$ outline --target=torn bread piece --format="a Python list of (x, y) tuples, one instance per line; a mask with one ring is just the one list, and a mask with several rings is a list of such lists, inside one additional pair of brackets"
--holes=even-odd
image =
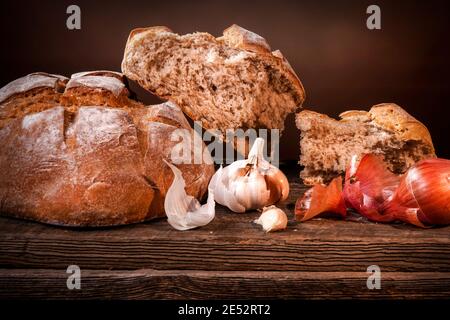
[(236, 25), (233, 25), (223, 32), (223, 36), (216, 38), (209, 33), (199, 32), (179, 36), (166, 27), (155, 27), (136, 29), (131, 32), (125, 49), (122, 65), (122, 72), (129, 78), (138, 82), (141, 86), (162, 98), (175, 102), (193, 120), (200, 121), (205, 129), (217, 129), (224, 133), (226, 129), (270, 128), (283, 130), (285, 118), (288, 114), (299, 110), (305, 98), (305, 92), (299, 79), (280, 51), (273, 51), (263, 37)]
[(307, 110), (302, 111), (296, 115), (296, 124), (300, 132), (300, 165), (305, 166), (300, 175), (306, 185), (312, 185), (316, 183), (328, 183), (335, 177), (344, 173), (353, 155), (357, 155), (359, 160), (363, 154), (371, 153), (382, 155), (391, 171), (398, 174), (403, 173), (416, 162), (423, 159), (436, 157), (430, 134), (427, 128), (398, 105), (391, 103), (384, 103), (373, 106), (370, 111), (356, 110), (347, 111), (340, 114), (340, 120), (336, 120), (325, 115)]

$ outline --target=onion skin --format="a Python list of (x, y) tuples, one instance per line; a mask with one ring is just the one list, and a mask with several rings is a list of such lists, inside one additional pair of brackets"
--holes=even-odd
[(337, 177), (327, 186), (321, 184), (317, 184), (306, 192), (303, 196), (297, 200), (295, 208), (295, 216), (298, 221), (306, 221), (326, 212), (339, 214), (342, 218), (346, 216), (346, 209), (344, 204), (344, 200), (342, 196), (342, 177)]
[[(402, 209), (398, 209), (399, 206), (411, 209), (409, 211), (416, 209), (418, 220), (425, 225), (445, 225), (450, 224), (450, 160), (442, 159), (428, 159), (420, 161), (408, 170), (406, 174), (402, 177), (400, 184), (391, 202), (386, 204), (385, 210), (392, 215), (400, 217)], [(397, 204), (397, 208), (392, 207)]]
[(343, 190), (339, 193), (339, 187), (335, 184), (339, 181), (334, 179), (328, 187), (317, 185), (307, 191), (303, 197), (296, 202), (296, 216), (298, 220), (303, 221), (310, 219), (326, 211), (332, 211), (346, 217), (336, 199), (343, 198), (344, 208), (352, 209), (373, 222), (382, 222), (403, 221), (425, 229), (434, 225), (450, 225), (450, 160), (442, 159), (426, 159), (415, 164), (402, 176), (397, 176), (389, 171), (380, 157), (372, 154), (363, 156), (359, 164), (354, 156), (347, 170)]
[(385, 213), (382, 208), (385, 202), (393, 195), (399, 184), (400, 178), (388, 170), (381, 157), (373, 154), (368, 154), (363, 156), (359, 163), (356, 162), (356, 157), (354, 156), (349, 167), (346, 171), (345, 183), (343, 193), (344, 200), (347, 208), (353, 209), (370, 220), (378, 222), (389, 222), (395, 219), (389, 214)]

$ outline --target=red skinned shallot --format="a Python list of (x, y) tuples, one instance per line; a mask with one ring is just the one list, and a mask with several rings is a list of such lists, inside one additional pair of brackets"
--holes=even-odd
[(419, 226), (442, 225), (450, 224), (450, 160), (442, 159), (427, 159), (421, 161), (409, 169), (406, 174), (402, 177), (398, 188), (392, 199), (384, 204), (383, 210), (394, 218), (415, 224)]
[[(347, 168), (343, 190), (339, 193), (339, 187), (331, 185), (336, 184), (336, 179), (332, 181), (328, 187), (320, 186), (315, 186), (308, 191), (303, 198), (299, 200), (296, 206), (296, 213), (302, 222), (324, 212), (332, 211), (342, 216), (342, 208), (338, 206), (327, 206), (330, 197), (338, 199), (339, 194), (344, 200), (346, 208), (354, 210), (371, 221), (382, 222), (403, 221), (423, 228), (435, 225), (443, 225), (450, 224), (450, 160), (442, 159), (427, 159), (414, 164), (403, 176), (397, 176), (389, 171), (380, 157), (372, 154), (363, 156), (359, 163), (353, 158), (349, 167)], [(309, 197), (308, 194), (315, 194), (317, 197)], [(320, 190), (329, 190), (328, 194)]]

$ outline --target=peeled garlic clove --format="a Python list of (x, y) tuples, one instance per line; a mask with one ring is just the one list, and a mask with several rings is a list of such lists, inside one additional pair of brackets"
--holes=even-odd
[(196, 198), (186, 194), (185, 189), (185, 182), (179, 169), (173, 165), (164, 160), (165, 163), (170, 167), (174, 174), (174, 179), (167, 192), (164, 203), (165, 212), (167, 216), (169, 224), (177, 230), (187, 230), (206, 225), (214, 219), (215, 215), (214, 189), (208, 187), (208, 199), (206, 204), (202, 206)]
[(264, 208), (263, 212), (258, 219), (253, 222), (260, 225), (261, 224), (265, 232), (270, 232), (282, 230), (286, 229), (288, 220), (287, 216), (284, 211), (280, 209), (275, 206), (269, 206), (271, 207)]

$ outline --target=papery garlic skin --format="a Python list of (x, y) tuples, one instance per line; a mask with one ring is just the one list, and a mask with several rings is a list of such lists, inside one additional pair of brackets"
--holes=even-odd
[(236, 179), (231, 182), (231, 189), (234, 190), (234, 194), (238, 203), (242, 204), (247, 210), (252, 209), (257, 209), (263, 207), (268, 204), (270, 196), (270, 192), (267, 188), (264, 176), (259, 173), (255, 170), (250, 170), (249, 174), (245, 176), (236, 177)]
[(231, 210), (235, 212), (245, 212), (246, 208), (242, 205), (238, 203), (233, 192), (229, 191), (225, 184), (225, 182), (228, 186), (228, 171), (224, 175), (224, 170), (222, 165), (217, 172), (212, 176), (209, 187), (214, 191), (215, 197), (215, 201), (220, 204), (227, 206)]
[(251, 149), (247, 160), (239, 160), (224, 168), (220, 168), (214, 175), (211, 180), (210, 186), (214, 191), (216, 202), (227, 207), (234, 212), (243, 212), (254, 209), (259, 209), (287, 199), (289, 192), (289, 184), (285, 175), (277, 168), (264, 159), (263, 155), (264, 139), (257, 138)]
[(253, 222), (262, 226), (264, 231), (268, 232), (272, 232), (286, 229), (288, 221), (287, 216), (284, 211), (274, 206), (271, 206), (264, 209), (261, 215), (258, 219)]
[(271, 197), (269, 202), (273, 203), (286, 200), (289, 195), (289, 183), (286, 177), (283, 172), (275, 167), (273, 166), (264, 173), (266, 182), (269, 187), (272, 187), (271, 193)]
[(187, 230), (206, 225), (214, 219), (215, 215), (215, 207), (214, 192), (212, 188), (208, 187), (208, 196), (207, 203), (202, 206), (196, 198), (186, 194), (185, 187), (185, 182), (179, 169), (175, 166), (164, 160), (165, 163), (170, 167), (174, 174), (174, 179), (167, 192), (164, 203), (164, 208), (170, 225), (178, 230)]

